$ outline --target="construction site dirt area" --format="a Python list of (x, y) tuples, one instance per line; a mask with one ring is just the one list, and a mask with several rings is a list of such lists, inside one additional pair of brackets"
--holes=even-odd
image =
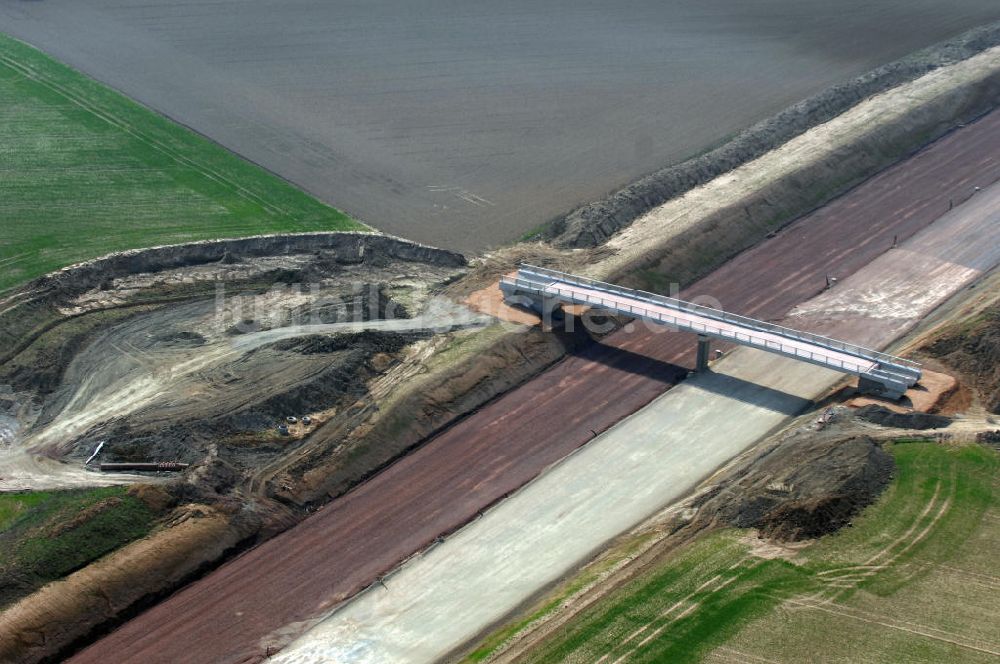
[[(28, 86), (53, 114), (69, 102), (86, 122), (68, 130), (14, 104), (20, 163), (31, 164), (32, 200), (62, 191), (50, 209), (87, 216), (91, 205), (47, 182), (52, 136), (107, 121), (134, 108), (254, 172), (259, 165), (303, 202), (371, 224), (270, 228), (197, 235), (162, 223), (163, 243), (128, 241), (41, 265), (0, 295), (0, 662), (356, 663), (706, 660), (765, 659), (771, 642), (713, 614), (757, 597), (753, 617), (814, 628), (823, 615), (873, 625), (876, 610), (893, 614), (885, 647), (899, 655), (912, 634), (932, 653), (1000, 656), (989, 629), (947, 624), (947, 611), (899, 612), (865, 585), (912, 589), (923, 603), (950, 571), (921, 586), (915, 566), (946, 563), (945, 540), (991, 536), (972, 523), (993, 511), (1000, 388), (1000, 6), (984, 0), (846, 2), (770, 0), (752, 5), (684, 0), (627, 4), (434, 2), (428, 4), (229, 0), (204, 5), (0, 0), (0, 38), (38, 60), (0, 54), (10, 91)], [(114, 114), (59, 93), (41, 73), (46, 63), (116, 101)], [(631, 627), (599, 623), (653, 577), (667, 591), (647, 597)], [(977, 590), (959, 614), (997, 616), (996, 601)], [(73, 180), (88, 144), (75, 144), (58, 177)], [(209, 163), (173, 156), (179, 180)], [(965, 553), (982, 587), (997, 575)], [(673, 550), (691, 574), (671, 582)], [(14, 197), (6, 211), (49, 209)], [(160, 181), (141, 162), (122, 171)], [(758, 571), (778, 579), (778, 586), (754, 585)], [(116, 179), (97, 161), (83, 170)]]
[[(875, 405), (889, 409), (899, 413), (937, 411), (958, 388), (958, 382), (953, 376), (923, 368), (919, 385), (907, 391), (902, 399), (895, 401), (867, 396), (858, 396), (853, 398), (848, 402), (851, 406), (860, 408), (866, 406)], [(857, 389), (857, 381), (851, 380), (849, 384), (850, 389)]]
[[(100, 453), (100, 462), (222, 463), (237, 475), (256, 473), (269, 462), (287, 455), (302, 439), (365, 398), (371, 380), (405, 360), (410, 347), (439, 333), (487, 324), (489, 320), (433, 292), (462, 269), (455, 256), (443, 252), (425, 262), (401, 260), (372, 249), (379, 242), (350, 234), (343, 236), (362, 248), (359, 257), (320, 250), (274, 256), (225, 253), (222, 260), (135, 274), (106, 275), (98, 287), (88, 288), (85, 278), (67, 280), (70, 285), (32, 288), (5, 318), (17, 318), (19, 307), (45, 322), (40, 332), (2, 365), (4, 429), (0, 430), (6, 454), (0, 462), (0, 488), (10, 490), (111, 483), (128, 477), (90, 472), (76, 465)], [(58, 458), (72, 459), (73, 464), (52, 464)]]
[[(642, 330), (616, 333), (599, 343), (586, 345), (540, 376), (483, 407), (288, 532), (252, 550), (156, 606), (81, 653), (73, 661), (100, 661), (111, 651), (150, 661), (168, 661), (173, 655), (190, 657), (193, 645), (203, 661), (260, 657), (292, 640), (313, 621), (443, 534), (451, 532), (552, 464), (651, 401), (686, 373), (695, 347), (690, 338)], [(732, 261), (689, 289), (684, 295), (708, 295), (740, 305), (732, 309), (767, 320), (784, 318), (794, 306), (823, 292), (828, 274), (850, 275), (919, 233), (948, 210), (947, 200), (979, 178), (995, 181), (999, 167), (994, 158), (1000, 115), (996, 113), (929, 146), (918, 158), (901, 163)], [(977, 243), (968, 257), (970, 267), (991, 259), (993, 246)], [(901, 318), (879, 327), (877, 336), (894, 331)], [(808, 328), (819, 333), (827, 329), (822, 321), (811, 320)], [(962, 208), (957, 208), (953, 223), (963, 223)], [(968, 279), (970, 274), (960, 271), (949, 278)], [(938, 254), (956, 249), (941, 244)], [(862, 215), (856, 201), (868, 202)], [(185, 634), (184, 645), (175, 637)]]
[(587, 204), (642, 176), (695, 155), (801, 99), (970, 28), (1000, 18), (1000, 8), (991, 0), (893, 0), (840, 2), (775, 0), (759, 3), (641, 0), (624, 5), (564, 0), (507, 3), (434, 1), (417, 6), (399, 0), (381, 3), (228, 1), (198, 4), (158, 2), (135, 5), (92, 0), (0, 1), (0, 26), (8, 32), (291, 181), (351, 215), (382, 230), (435, 245), (470, 250), (510, 241), (577, 206)]
[(499, 287), (499, 282), (494, 282), (482, 289), (478, 290), (467, 296), (465, 301), (471, 308), (482, 313), (493, 316), (507, 322), (525, 325), (541, 325), (541, 316), (533, 312), (507, 304)]

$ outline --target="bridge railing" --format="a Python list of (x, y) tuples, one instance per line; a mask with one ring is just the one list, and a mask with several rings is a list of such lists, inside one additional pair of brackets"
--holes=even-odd
[(874, 369), (874, 361), (864, 364), (848, 361), (822, 353), (807, 350), (749, 334), (682, 319), (643, 307), (613, 301), (598, 297), (582, 295), (578, 292), (549, 285), (541, 287), (537, 282), (518, 279), (505, 278), (502, 282), (528, 290), (560, 295), (575, 302), (608, 308), (637, 317), (649, 319), (689, 331), (709, 335), (723, 339), (732, 339), (734, 342), (780, 353), (822, 364), (856, 374), (869, 373)]
[[(698, 314), (702, 316), (756, 330), (776, 334), (864, 358), (911, 376), (915, 379), (920, 376), (919, 363), (864, 347), (823, 336), (793, 329), (682, 300), (635, 289), (627, 288), (550, 269), (524, 265), (518, 271), (526, 276), (535, 276), (585, 287)], [(539, 284), (519, 278), (530, 288), (537, 288)], [(503, 279), (509, 281), (509, 276)]]

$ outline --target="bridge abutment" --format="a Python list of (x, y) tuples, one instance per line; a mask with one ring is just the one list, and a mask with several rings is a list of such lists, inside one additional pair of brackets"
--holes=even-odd
[(905, 393), (905, 387), (902, 386), (895, 388), (883, 382), (874, 380), (866, 376), (861, 375), (858, 381), (858, 392), (863, 394), (895, 400), (900, 399)]

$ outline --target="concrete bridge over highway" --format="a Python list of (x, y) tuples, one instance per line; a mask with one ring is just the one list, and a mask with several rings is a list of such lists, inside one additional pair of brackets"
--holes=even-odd
[(698, 370), (707, 370), (710, 341), (715, 339), (759, 349), (858, 376), (860, 390), (896, 399), (920, 380), (921, 372), (918, 363), (845, 342), (737, 315), (677, 299), (597, 281), (549, 269), (522, 265), (515, 275), (501, 278), (500, 287), (509, 303), (530, 307), (547, 316), (564, 304), (583, 304), (614, 314), (648, 321), (698, 335)]

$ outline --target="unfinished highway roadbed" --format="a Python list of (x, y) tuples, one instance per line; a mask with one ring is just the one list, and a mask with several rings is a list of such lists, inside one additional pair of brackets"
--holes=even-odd
[[(787, 358), (778, 357), (742, 347), (715, 365), (711, 372), (696, 375), (608, 431), (444, 543), (413, 560), (381, 585), (372, 587), (272, 660), (284, 664), (321, 662), (389, 664), (433, 663), (490, 627), (541, 590), (565, 576), (602, 545), (683, 496), (711, 472), (799, 412), (838, 380), (839, 373)], [(826, 309), (833, 315), (823, 330), (832, 335), (862, 334), (866, 343), (882, 348), (914, 325), (948, 297), (1000, 263), (1000, 184), (995, 185), (852, 275), (834, 289), (801, 306), (815, 322)], [(844, 309), (843, 302), (866, 303), (852, 312)], [(917, 277), (928, 274), (933, 284)]]
[[(535, 379), (499, 398), (289, 531), (249, 551), (152, 608), (75, 656), (75, 662), (223, 662), (256, 661), (296, 638), (340, 603), (440, 537), (457, 529), (573, 451), (662, 394), (694, 352), (694, 336), (640, 332), (619, 333), (568, 358)], [(828, 274), (848, 277), (890, 250), (895, 238), (901, 245), (947, 212), (949, 201), (1000, 179), (1000, 113), (995, 113), (942, 139), (913, 158), (890, 169), (735, 259), (681, 295), (712, 295), (728, 309), (767, 320), (782, 318), (795, 306), (819, 294)], [(821, 321), (811, 332), (832, 333)]]

